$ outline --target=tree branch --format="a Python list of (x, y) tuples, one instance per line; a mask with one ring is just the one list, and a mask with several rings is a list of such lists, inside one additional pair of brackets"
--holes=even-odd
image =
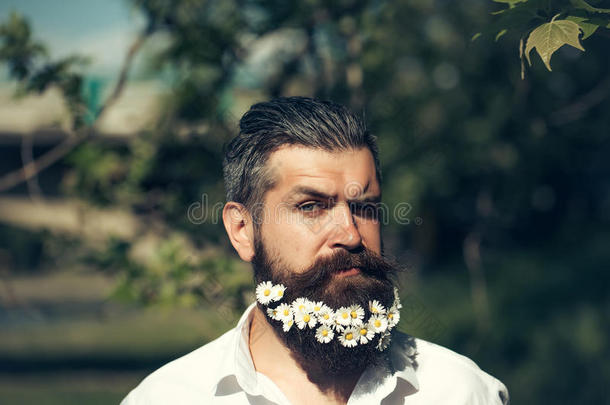
[(76, 132), (41, 156), (36, 160), (28, 161), (19, 169), (4, 175), (0, 179), (0, 192), (6, 191), (25, 181), (28, 181), (35, 176), (61, 159), (76, 147), (91, 137), (93, 133), (92, 129), (106, 110), (115, 103), (123, 92), (135, 56), (140, 49), (151, 32), (147, 29), (141, 33), (131, 45), (126, 55), (121, 68), (117, 82), (112, 92), (98, 111), (94, 121), (83, 130)]

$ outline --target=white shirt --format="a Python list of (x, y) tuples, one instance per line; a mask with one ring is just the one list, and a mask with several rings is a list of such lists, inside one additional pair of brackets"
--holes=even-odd
[[(238, 405), (243, 404), (270, 405), (290, 405), (289, 401), (272, 380), (255, 370), (249, 349), (249, 328), (255, 302), (243, 314), (237, 326), (215, 340), (184, 356), (165, 365), (147, 377), (122, 401), (121, 405), (190, 404)], [(348, 405), (394, 404), (417, 405), (457, 405), (508, 404), (508, 393), (506, 387), (498, 380), (483, 371), (471, 360), (450, 350), (426, 341), (400, 333), (392, 339), (389, 349), (395, 372), (391, 372), (385, 367), (367, 368), (360, 378), (348, 401)], [(417, 353), (415, 362), (412, 361), (413, 344)]]

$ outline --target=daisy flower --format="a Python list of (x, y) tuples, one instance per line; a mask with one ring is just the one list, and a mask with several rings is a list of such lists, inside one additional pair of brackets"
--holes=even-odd
[(315, 336), (319, 343), (326, 343), (330, 342), (333, 338), (334, 337), (334, 333), (332, 329), (327, 325), (322, 325), (317, 328)]
[(274, 301), (278, 301), (282, 299), (286, 288), (283, 284), (278, 284), (273, 286), (271, 292), (272, 300)]
[(374, 301), (369, 301), (369, 309), (371, 313), (375, 315), (380, 314), (385, 314), (386, 312), (385, 307), (376, 300), (372, 300)]
[(286, 322), (293, 319), (293, 311), (290, 305), (286, 304), (287, 303), (282, 303), (276, 308), (277, 312), (276, 318), (274, 318), (283, 322)]
[(394, 306), (389, 309), (387, 316), (388, 324), (388, 328), (390, 329), (394, 327), (399, 321), (400, 317), (400, 313), (398, 309)]
[(291, 328), (294, 322), (292, 319), (284, 322), (283, 323), (283, 330), (284, 332), (288, 332)]
[(386, 317), (381, 315), (373, 315), (369, 320), (368, 324), (370, 329), (372, 329), (375, 333), (379, 333), (383, 332), (387, 329), (388, 325), (388, 321)]
[(341, 332), (339, 336), (339, 340), (342, 345), (346, 347), (353, 347), (357, 345), (358, 335), (359, 331), (354, 327), (347, 327)]
[(366, 344), (370, 341), (371, 341), (375, 334), (375, 332), (367, 324), (360, 326), (358, 329), (359, 340), (360, 344)]
[(358, 326), (362, 324), (362, 320), (364, 316), (364, 310), (360, 305), (356, 304), (349, 306), (349, 313), (351, 320), (351, 324), (354, 325), (358, 325)]
[(256, 288), (256, 297), (258, 302), (266, 306), (271, 301), (273, 297), (272, 292), (273, 286), (271, 282), (267, 281), (265, 282), (261, 282)]
[(307, 313), (311, 311), (312, 303), (308, 299), (301, 297), (293, 301), (292, 305), (293, 311), (296, 314), (300, 312), (303, 313)]
[(313, 314), (305, 312), (296, 312), (295, 315), (295, 321), (297, 325), (298, 328), (301, 329), (305, 328), (305, 326), (309, 326), (307, 327), (312, 328), (317, 324), (317, 319)]
[(321, 324), (330, 325), (334, 324), (335, 318), (335, 314), (333, 310), (329, 307), (325, 305), (323, 305), (321, 310), (319, 311), (318, 315), (318, 319)]
[(311, 310), (314, 315), (319, 316), (320, 313), (325, 306), (322, 301), (317, 301), (319, 302), (311, 302)]
[(275, 320), (280, 320), (278, 316), (278, 312), (277, 308), (273, 309), (271, 308), (267, 308), (267, 315), (271, 318)]
[(346, 307), (340, 307), (335, 313), (335, 317), (336, 323), (343, 326), (347, 326), (351, 324), (350, 308)]

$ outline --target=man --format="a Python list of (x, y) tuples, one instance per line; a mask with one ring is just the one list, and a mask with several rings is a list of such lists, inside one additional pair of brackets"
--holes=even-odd
[(508, 392), (501, 382), (482, 371), (469, 359), (437, 345), (411, 337), (397, 330), (401, 304), (394, 280), (398, 267), (384, 258), (380, 228), (381, 175), (376, 140), (366, 129), (362, 121), (343, 106), (301, 97), (291, 97), (253, 105), (240, 121), (240, 133), (227, 147), (224, 163), (224, 177), (228, 200), (223, 211), (224, 225), (231, 242), (241, 258), (253, 264), (257, 301), (245, 311), (236, 327), (212, 342), (154, 372), (129, 394), (124, 404), (381, 404), (508, 404)]

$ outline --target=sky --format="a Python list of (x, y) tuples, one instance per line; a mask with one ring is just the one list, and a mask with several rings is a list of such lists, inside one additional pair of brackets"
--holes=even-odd
[(28, 18), (35, 38), (46, 44), (52, 58), (60, 57), (76, 53), (93, 58), (87, 69), (87, 73), (107, 77), (114, 77), (118, 71), (127, 49), (138, 30), (143, 24), (144, 20), (127, 0), (0, 0), (0, 21), (5, 21), (13, 10)]

